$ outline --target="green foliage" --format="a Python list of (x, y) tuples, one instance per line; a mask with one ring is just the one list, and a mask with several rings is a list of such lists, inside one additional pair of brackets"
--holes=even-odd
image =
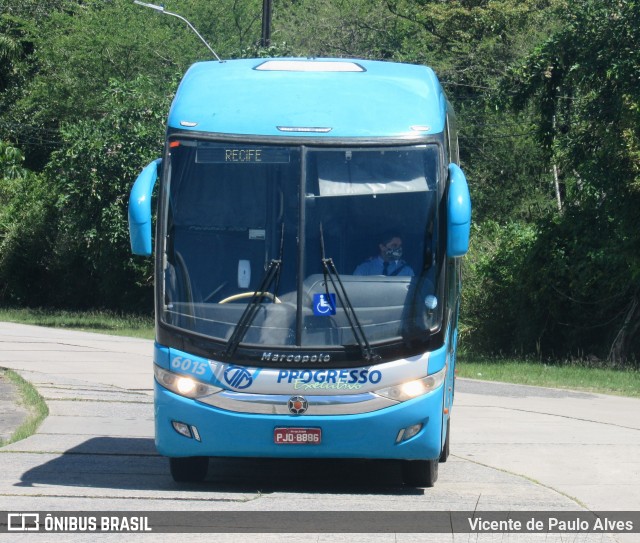
[(462, 150), (468, 176), (471, 181), (471, 192), (474, 211), (474, 221), (481, 222), (497, 218), (503, 221), (532, 221), (548, 212), (554, 206), (553, 183), (545, 154), (535, 139), (535, 128), (530, 112), (512, 114), (499, 109), (480, 108), (467, 105), (466, 112), (460, 115), (460, 146)]
[(151, 264), (148, 259), (139, 261), (130, 255), (127, 219), (128, 194), (135, 178), (144, 165), (161, 154), (162, 147), (164, 116), (169, 104), (167, 97), (155, 95), (153, 81), (140, 77), (128, 83), (111, 82), (108, 89), (101, 96), (106, 113), (97, 120), (86, 119), (63, 125), (61, 132), (64, 144), (62, 149), (53, 153), (45, 173), (57, 195), (56, 207), (59, 213), (58, 233), (54, 245), (57, 276), (62, 285), (75, 281), (74, 290), (60, 289), (65, 297), (51, 301), (60, 305), (93, 307), (107, 304), (112, 308), (135, 307), (136, 302), (149, 304), (151, 299)]
[(502, 225), (490, 219), (473, 225), (471, 247), (463, 265), (463, 285), (461, 339), (466, 348), (476, 352), (521, 354), (535, 351), (537, 338), (542, 332), (529, 317), (532, 305), (531, 292), (522, 287), (529, 272), (527, 258), (536, 241), (537, 233), (534, 227), (524, 222), (512, 222)]
[(52, 230), (55, 214), (52, 204), (51, 192), (48, 188), (43, 177), (27, 170), (22, 167), (23, 155), (17, 149), (6, 143), (0, 143), (0, 299), (14, 303), (24, 304), (37, 303), (46, 297), (50, 291), (49, 277), (46, 269), (48, 257), (51, 252)]
[[(193, 61), (211, 55), (197, 37), (176, 19), (137, 6), (128, 0), (74, 2), (63, 0), (45, 6), (35, 2), (22, 3), (8, 0), (7, 16), (0, 21), (0, 44), (5, 44), (0, 61), (0, 75), (13, 74), (0, 98), (7, 106), (0, 114), (0, 132), (26, 150), (26, 166), (43, 172), (29, 175), (12, 185), (10, 198), (0, 206), (4, 229), (0, 255), (1, 301), (31, 305), (55, 305), (65, 307), (105, 307), (149, 310), (152, 306), (150, 261), (133, 258), (129, 251), (126, 210), (129, 190), (142, 165), (161, 154), (166, 112), (181, 75)], [(217, 48), (222, 54), (246, 47), (259, 38), (254, 32), (259, 13), (257, 1), (238, 3), (231, 0), (205, 5), (194, 0), (175, 5), (206, 35), (215, 36)], [(6, 179), (14, 175), (7, 169), (19, 167), (4, 160)]]
[(38, 70), (18, 108), (20, 112), (45, 126), (57, 126), (61, 123), (98, 117), (104, 113), (103, 94), (112, 80), (130, 81), (143, 71), (167, 92), (171, 92), (169, 82), (175, 79), (174, 74), (183, 72), (190, 62), (194, 52), (176, 42), (175, 29), (166, 24), (168, 17), (158, 19), (154, 12), (148, 13), (129, 1), (117, 0), (107, 3), (95, 0), (68, 6), (67, 10), (55, 12), (35, 29), (33, 38), (37, 49)]
[(432, 65), (444, 83), (454, 104), (472, 108), (473, 116), (483, 116), (485, 106), (493, 108), (497, 105), (497, 88), (506, 71), (545, 36), (552, 22), (547, 13), (556, 0), (498, 0), (488, 2), (484, 0), (455, 0), (444, 2), (437, 0), (387, 0), (388, 9), (404, 22), (401, 49), (395, 53), (394, 58), (409, 62)]
[(539, 117), (539, 139), (559, 168), (565, 212), (545, 229), (545, 245), (537, 248), (538, 257), (546, 262), (547, 290), (556, 289), (564, 294), (557, 299), (558, 309), (548, 319), (556, 325), (548, 330), (552, 346), (594, 348), (594, 343), (600, 343), (599, 355), (621, 362), (638, 354), (640, 345), (640, 312), (637, 307), (640, 291), (640, 234), (637, 227), (637, 210), (640, 203), (640, 165), (638, 151), (640, 136), (640, 89), (638, 85), (640, 58), (640, 5), (634, 1), (569, 0), (557, 13), (561, 23), (559, 28), (520, 65), (514, 68), (506, 86), (514, 93), (514, 105), (535, 104)]
[(321, 2), (310, 0), (287, 0), (275, 6), (273, 18), (275, 30), (273, 34), (274, 40), (286, 41), (297, 54), (306, 56), (353, 57), (373, 59), (393, 59), (402, 47), (402, 42), (404, 22), (389, 12), (385, 0), (332, 0)]
[(615, 227), (611, 221), (602, 221), (596, 210), (585, 208), (579, 209), (566, 209), (564, 214), (541, 226), (538, 238), (528, 257), (530, 266), (538, 265), (539, 273), (529, 275), (524, 286), (535, 298), (535, 305), (529, 313), (531, 319), (544, 325), (544, 335), (540, 338), (542, 351), (548, 355), (565, 356), (569, 354), (602, 358), (606, 360), (619, 327), (620, 317), (624, 313), (630, 296), (634, 296), (634, 287), (629, 281), (627, 268), (623, 256), (612, 248), (621, 245)]
[[(20, 150), (6, 142), (0, 141), (0, 176), (3, 180), (3, 184), (25, 177), (28, 172), (23, 166), (24, 157)], [(2, 196), (2, 200), (6, 201), (13, 195), (10, 193), (3, 193), (10, 187), (0, 187), (3, 191)]]

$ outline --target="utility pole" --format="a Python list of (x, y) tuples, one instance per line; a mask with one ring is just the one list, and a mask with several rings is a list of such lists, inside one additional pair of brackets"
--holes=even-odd
[(272, 0), (263, 0), (262, 27), (261, 47), (269, 47), (271, 43), (271, 29), (272, 7)]

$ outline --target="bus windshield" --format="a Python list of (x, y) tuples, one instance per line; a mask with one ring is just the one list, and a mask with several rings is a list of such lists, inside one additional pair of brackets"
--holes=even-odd
[(443, 286), (440, 271), (444, 263), (443, 240), (438, 237), (439, 179), (442, 175), (439, 145), (431, 144), (398, 147), (322, 148), (225, 143), (172, 138), (160, 212), (162, 248), (162, 322), (204, 336), (222, 345), (232, 340), (247, 348), (305, 347), (309, 349), (350, 348), (364, 340), (372, 345), (424, 338), (441, 327)]

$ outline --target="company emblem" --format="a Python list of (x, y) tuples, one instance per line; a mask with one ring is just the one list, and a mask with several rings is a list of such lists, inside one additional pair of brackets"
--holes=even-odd
[(245, 389), (251, 386), (253, 382), (252, 374), (245, 368), (237, 366), (229, 366), (224, 373), (224, 379), (229, 386), (236, 389), (241, 390)]
[(308, 407), (308, 401), (302, 396), (292, 396), (288, 401), (288, 409), (292, 414), (299, 415), (303, 414), (307, 411)]

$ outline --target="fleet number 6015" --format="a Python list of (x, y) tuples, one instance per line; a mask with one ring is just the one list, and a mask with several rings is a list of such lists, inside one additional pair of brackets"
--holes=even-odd
[(197, 361), (182, 357), (175, 357), (171, 362), (172, 369), (176, 369), (196, 375), (200, 376), (206, 374), (207, 365), (205, 362)]

